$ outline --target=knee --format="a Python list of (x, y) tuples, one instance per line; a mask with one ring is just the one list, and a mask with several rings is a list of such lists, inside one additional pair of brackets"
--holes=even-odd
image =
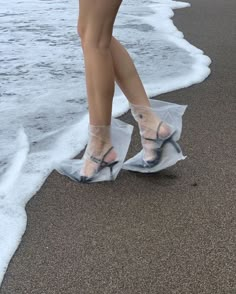
[(110, 48), (111, 38), (110, 34), (108, 33), (103, 32), (99, 34), (96, 34), (93, 29), (80, 24), (78, 24), (77, 28), (77, 32), (80, 38), (82, 47), (85, 49), (88, 48), (104, 49), (108, 49)]

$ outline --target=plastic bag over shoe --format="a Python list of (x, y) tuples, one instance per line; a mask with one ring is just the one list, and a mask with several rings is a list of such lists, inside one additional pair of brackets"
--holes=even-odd
[(179, 151), (178, 153), (175, 147), (171, 144), (167, 143), (163, 148), (162, 155), (158, 164), (152, 167), (145, 166), (143, 159), (145, 154), (143, 149), (133, 157), (123, 163), (123, 169), (133, 171), (145, 173), (150, 173), (157, 172), (171, 166), (175, 164), (180, 160), (187, 158), (183, 154), (180, 145), (176, 142), (180, 139), (182, 130), (182, 117), (188, 105), (181, 105), (173, 103), (157, 100), (150, 99), (150, 102), (152, 110), (162, 120), (175, 131), (173, 139), (178, 147)]
[[(113, 166), (112, 177), (111, 176), (110, 169), (107, 167), (104, 168), (97, 173), (95, 175), (89, 183), (94, 182), (107, 181), (111, 181), (115, 180), (117, 176), (123, 165), (130, 143), (133, 130), (133, 126), (112, 117), (111, 121), (110, 130), (110, 135), (112, 144), (118, 156), (116, 160), (120, 161)], [(60, 174), (65, 175), (75, 181), (81, 182), (81, 171), (83, 166), (84, 160), (87, 156), (85, 156), (81, 159), (70, 159), (62, 161), (59, 165), (57, 165), (56, 169)]]

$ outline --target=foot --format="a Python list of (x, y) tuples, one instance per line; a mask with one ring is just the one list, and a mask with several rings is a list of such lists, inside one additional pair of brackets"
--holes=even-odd
[[(151, 161), (155, 159), (156, 155), (155, 149), (156, 147), (156, 143), (152, 141), (144, 139), (147, 138), (156, 139), (157, 135), (157, 129), (161, 121), (161, 119), (155, 115), (151, 116), (149, 116), (148, 120), (139, 122), (139, 127), (141, 136), (141, 140), (143, 148), (144, 154), (143, 159), (146, 161)], [(164, 138), (169, 136), (172, 130), (171, 129), (165, 122), (163, 122), (160, 127), (158, 133), (159, 138)]]
[[(98, 167), (99, 169), (100, 163), (95, 162), (89, 158), (91, 155), (99, 159), (102, 159), (105, 153), (109, 150), (112, 146), (111, 142), (105, 142), (98, 140), (94, 137), (90, 142), (86, 149), (83, 157), (84, 161), (83, 166), (80, 172), (80, 176), (92, 177), (97, 171)], [(107, 162), (111, 162), (117, 159), (117, 153), (114, 148), (105, 156), (103, 160)]]

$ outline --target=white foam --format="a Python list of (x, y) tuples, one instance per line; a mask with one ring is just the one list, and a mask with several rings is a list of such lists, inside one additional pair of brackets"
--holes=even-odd
[[(83, 149), (88, 139), (87, 129), (88, 119), (83, 60), (80, 41), (76, 33), (77, 9), (77, 3), (66, 1), (53, 3), (53, 8), (50, 0), (20, 1), (14, 0), (9, 2), (1, 9), (0, 42), (1, 81), (0, 106), (0, 284), (2, 280), (8, 264), (20, 242), (26, 226), (25, 205), (40, 188), (57, 163), (65, 159), (72, 158)], [(171, 19), (174, 9), (188, 7), (188, 3), (165, 0), (148, 1), (128, 0), (123, 2), (116, 20), (114, 31), (115, 36), (125, 45), (134, 61), (149, 97), (174, 90), (186, 87), (204, 80), (210, 73), (209, 65), (211, 61), (203, 52), (186, 41), (183, 34), (174, 25)], [(128, 101), (116, 85), (112, 116), (117, 117), (128, 110)]]

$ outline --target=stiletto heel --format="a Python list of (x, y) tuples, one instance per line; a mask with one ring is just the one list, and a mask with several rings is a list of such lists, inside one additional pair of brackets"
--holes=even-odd
[(168, 141), (173, 145), (173, 146), (178, 153), (182, 152), (181, 151), (181, 149), (178, 143), (172, 139)]
[(109, 165), (107, 165), (110, 169), (110, 180), (113, 180), (114, 179), (113, 174), (113, 167), (120, 161), (117, 161), (109, 163)]

